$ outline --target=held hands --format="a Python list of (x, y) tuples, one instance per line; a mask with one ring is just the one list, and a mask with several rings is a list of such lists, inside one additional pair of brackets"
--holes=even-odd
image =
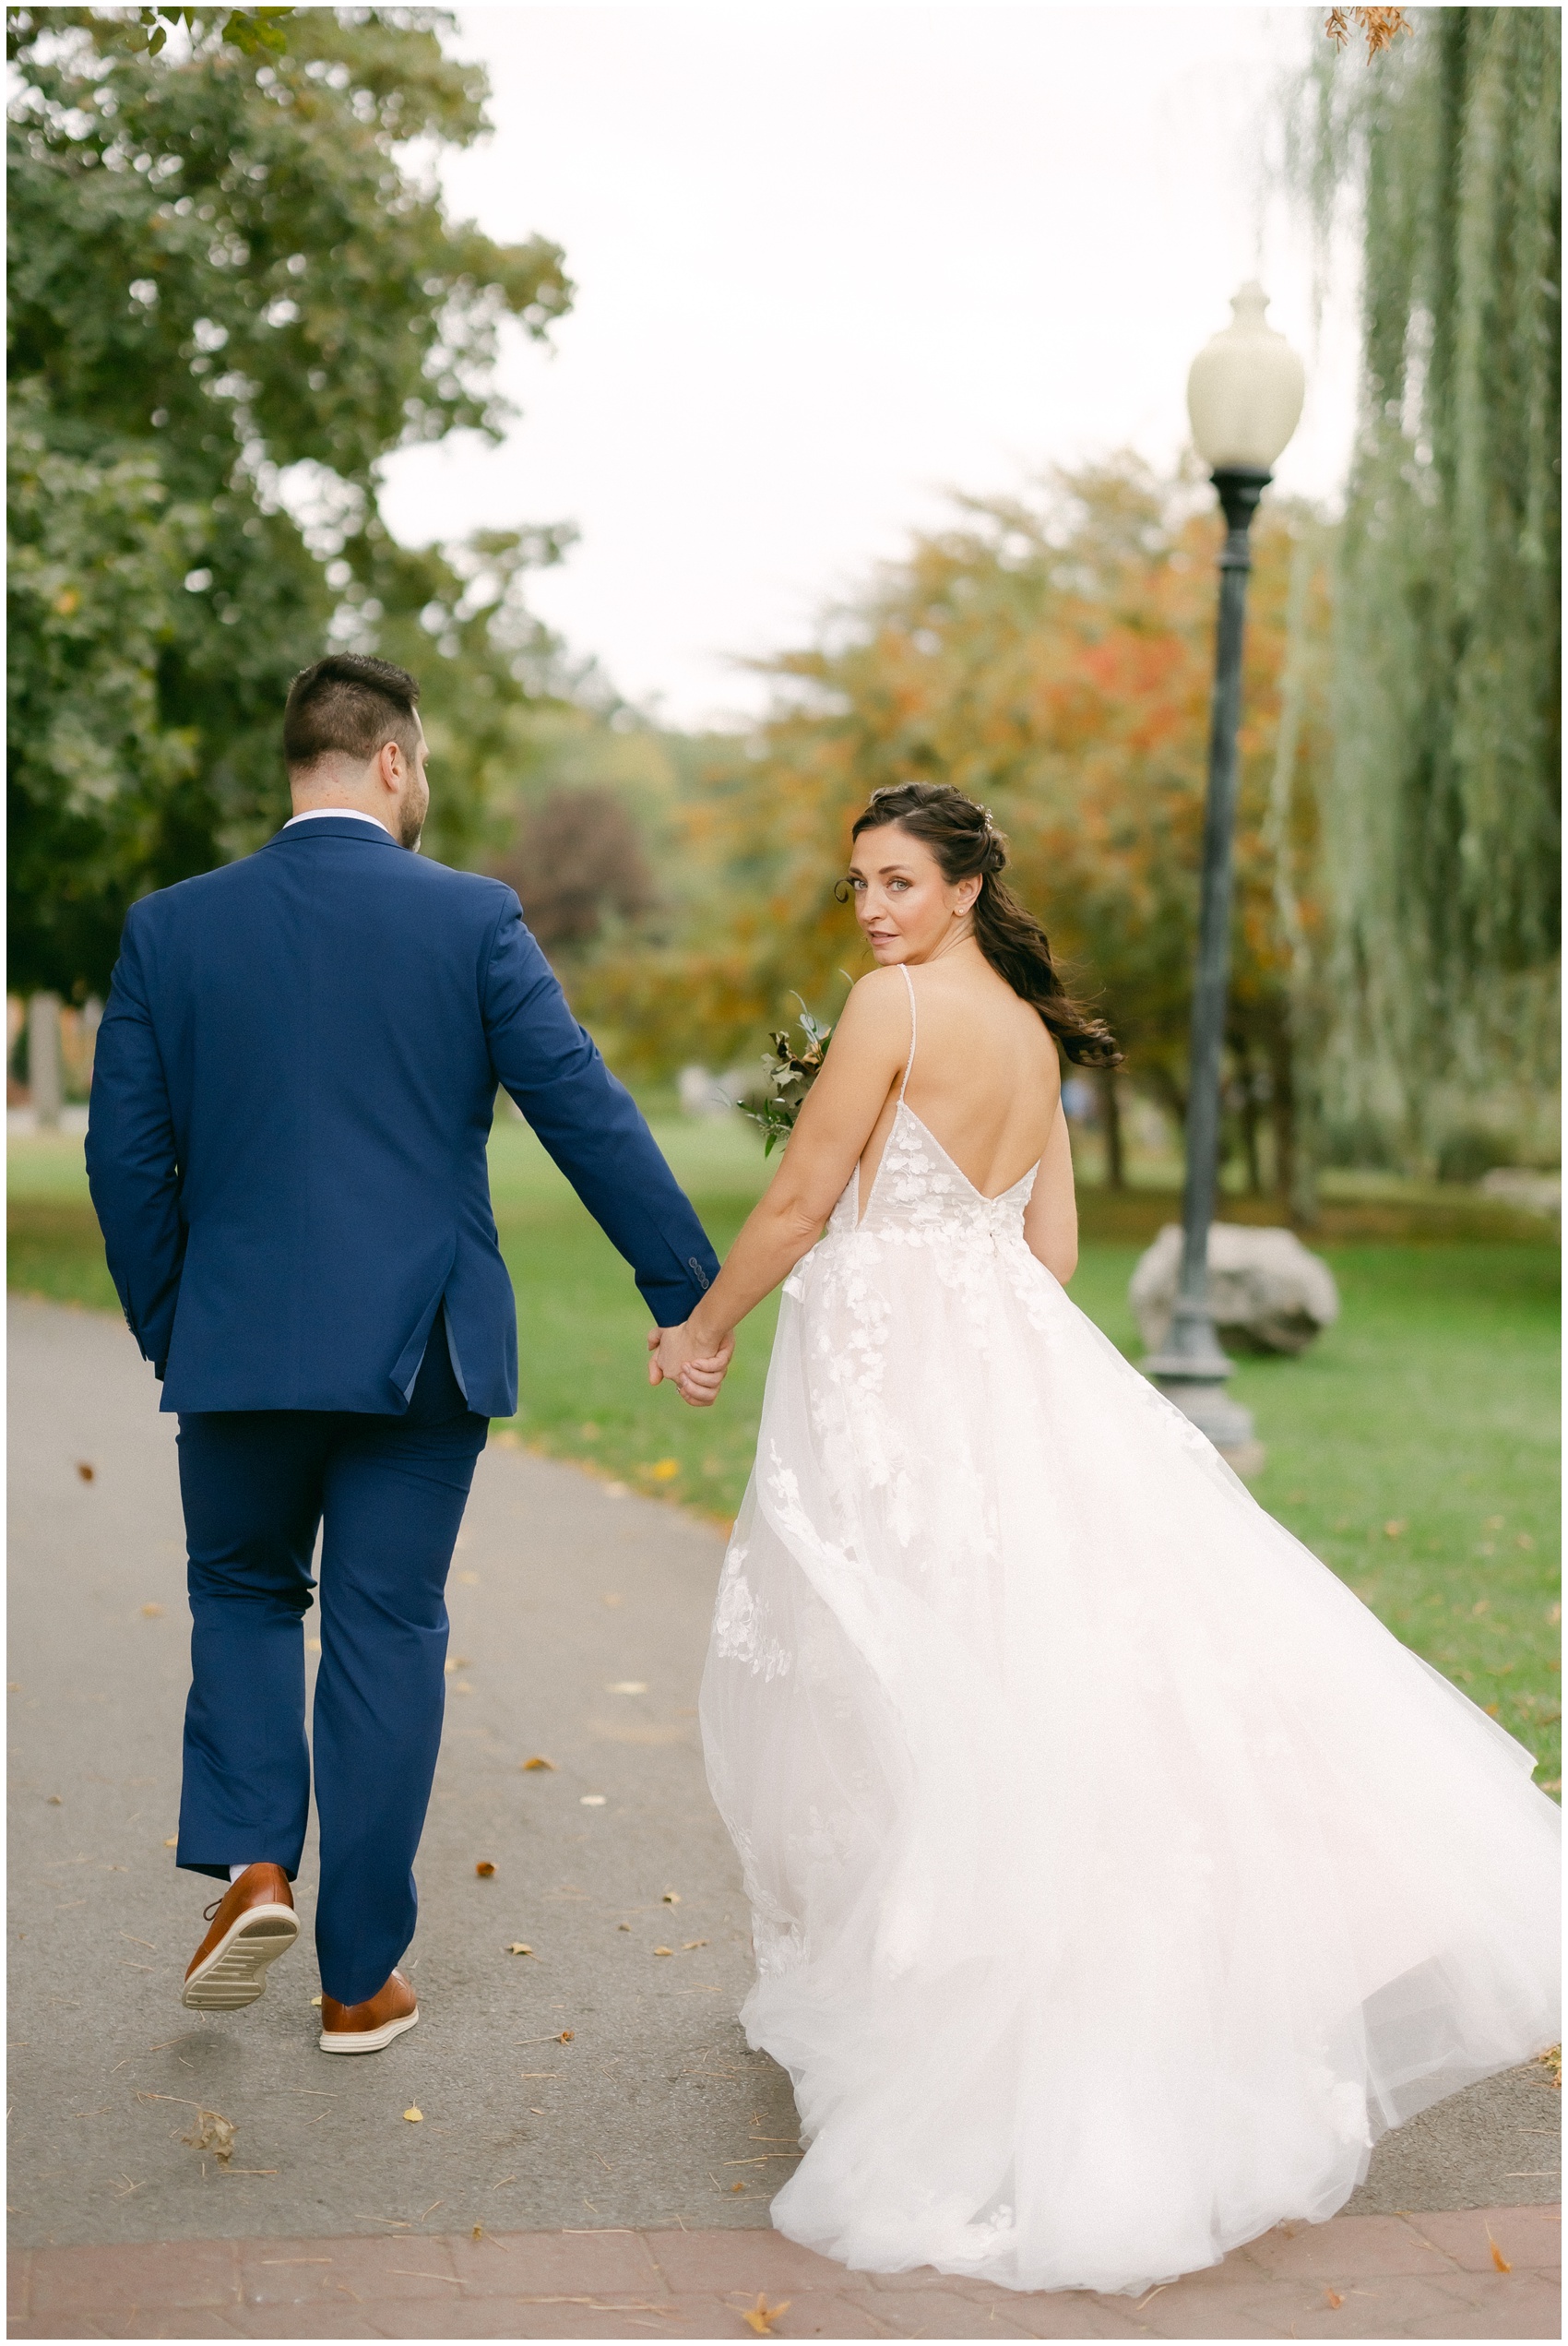
[(673, 1328), (652, 1328), (647, 1336), (649, 1383), (656, 1386), (668, 1379), (674, 1382), (688, 1404), (695, 1407), (709, 1407), (715, 1400), (733, 1354), (735, 1339), (731, 1330), (717, 1348), (700, 1344), (692, 1333), (690, 1321)]

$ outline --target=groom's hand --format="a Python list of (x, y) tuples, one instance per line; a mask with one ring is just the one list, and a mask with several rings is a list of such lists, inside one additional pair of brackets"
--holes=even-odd
[(647, 1338), (649, 1383), (655, 1386), (668, 1379), (675, 1383), (689, 1406), (709, 1407), (717, 1397), (735, 1349), (732, 1331), (717, 1350), (699, 1348), (687, 1323), (673, 1328), (650, 1330)]

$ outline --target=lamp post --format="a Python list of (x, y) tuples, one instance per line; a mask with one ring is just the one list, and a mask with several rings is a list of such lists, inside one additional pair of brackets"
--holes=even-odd
[(1229, 971), (1233, 830), (1238, 782), (1237, 742), (1251, 522), (1273, 466), (1297, 426), (1304, 394), (1303, 363), (1283, 337), (1265, 324), (1266, 295), (1254, 280), (1232, 297), (1233, 322), (1201, 350), (1189, 371), (1188, 407), (1195, 447), (1210, 469), (1228, 528), (1218, 562), (1220, 581), (1203, 853), (1198, 952), (1192, 1015), (1182, 1263), (1171, 1328), (1162, 1351), (1144, 1364), (1146, 1373), (1220, 1449), (1243, 1454), (1253, 1444), (1253, 1420), (1224, 1388), (1233, 1364), (1218, 1346), (1208, 1301), (1208, 1242), (1218, 1183), (1221, 1068)]

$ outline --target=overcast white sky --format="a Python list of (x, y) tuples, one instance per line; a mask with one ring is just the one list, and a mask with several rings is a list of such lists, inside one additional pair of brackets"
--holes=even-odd
[[(1311, 350), (1308, 253), (1285, 207), (1261, 195), (1279, 74), (1321, 31), (1323, 8), (838, 0), (837, 5), (616, 6), (566, 3), (461, 8), (457, 48), (491, 69), (496, 137), (448, 167), (450, 202), (504, 241), (542, 232), (563, 244), (579, 294), (549, 354), (509, 340), (503, 381), (524, 412), (499, 450), (472, 436), (391, 459), (384, 511), (406, 542), (523, 521), (575, 520), (583, 537), (564, 568), (536, 582), (534, 607), (634, 699), (689, 725), (755, 710), (766, 688), (734, 663), (798, 642), (817, 612), (940, 511), (944, 488), (1009, 489), (1033, 470), (1129, 446), (1165, 462), (1185, 443), (1185, 370), (1242, 279), (1258, 272), (1275, 299), (1270, 321)], [(1344, 474), (1355, 371), (1348, 299), (1330, 304), (1301, 428), (1278, 470), (1282, 486), (1332, 498)]]

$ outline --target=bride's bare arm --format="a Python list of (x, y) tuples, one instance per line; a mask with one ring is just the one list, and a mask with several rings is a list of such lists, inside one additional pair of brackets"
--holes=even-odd
[(790, 1271), (815, 1242), (864, 1149), (893, 1086), (901, 1077), (910, 1045), (908, 995), (901, 973), (890, 968), (871, 972), (854, 986), (836, 1028), (827, 1057), (802, 1108), (777, 1175), (741, 1231), (718, 1279), (681, 1332), (688, 1342), (665, 1362), (662, 1343), (657, 1358), (665, 1375), (676, 1375), (684, 1364), (676, 1352), (683, 1349), (686, 1359), (719, 1353), (737, 1325)]
[(1025, 1218), (1024, 1235), (1031, 1252), (1065, 1286), (1077, 1267), (1078, 1230), (1073, 1165), (1066, 1117), (1059, 1102)]

